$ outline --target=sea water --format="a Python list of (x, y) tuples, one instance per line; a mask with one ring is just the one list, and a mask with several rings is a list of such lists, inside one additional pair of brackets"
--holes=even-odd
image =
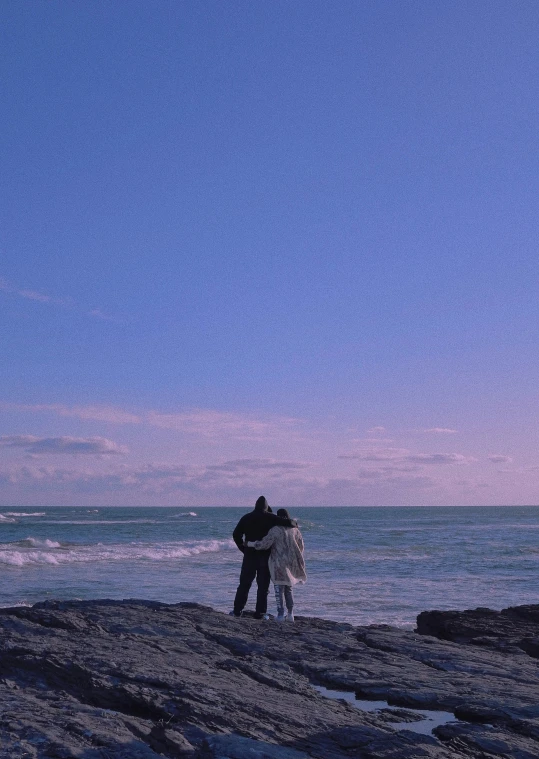
[[(413, 628), (418, 612), (430, 609), (462, 609), (482, 606), (498, 609), (513, 605), (539, 602), (539, 507), (432, 507), (372, 508), (308, 507), (289, 510), (298, 518), (306, 546), (307, 584), (295, 588), (296, 614), (323, 617), (358, 624), (382, 623)], [(231, 609), (238, 580), (242, 556), (231, 539), (232, 530), (247, 509), (227, 508), (57, 508), (21, 509), (5, 507), (0, 510), (0, 606), (24, 605), (47, 599), (142, 598), (168, 602), (195, 601), (226, 612)], [(248, 608), (254, 608), (256, 588), (252, 587)], [(272, 593), (269, 598), (269, 612), (273, 611)]]

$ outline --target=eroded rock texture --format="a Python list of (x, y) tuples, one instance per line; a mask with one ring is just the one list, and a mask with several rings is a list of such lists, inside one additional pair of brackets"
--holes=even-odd
[[(539, 693), (538, 662), (529, 641), (539, 637), (539, 606), (495, 612), (430, 612), (434, 617), (419, 615), (419, 629), (428, 635), (382, 626), (359, 627), (311, 618), (299, 618), (294, 625), (235, 618), (195, 604), (170, 605), (140, 601), (43, 602), (31, 608), (0, 609), (0, 758), (51, 757), (90, 759), (154, 759), (159, 756), (197, 759), (342, 759), (349, 756), (370, 759), (496, 757), (539, 758)], [(420, 735), (397, 707), (447, 710), (462, 720), (435, 728), (435, 735)], [(387, 700), (395, 711), (365, 712), (344, 701), (325, 698), (311, 684), (355, 692), (362, 698)]]

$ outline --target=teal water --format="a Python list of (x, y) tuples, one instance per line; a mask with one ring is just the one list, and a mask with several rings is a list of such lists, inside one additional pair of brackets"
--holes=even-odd
[[(418, 612), (428, 609), (459, 609), (486, 606), (499, 609), (510, 605), (539, 602), (539, 507), (492, 507), (306, 508), (291, 509), (298, 519), (305, 540), (308, 582), (295, 590), (297, 613), (344, 620), (356, 624), (383, 623), (413, 627)], [(31, 604), (47, 598), (148, 598), (167, 602), (196, 601), (224, 611), (231, 609), (242, 557), (231, 540), (231, 533), (240, 516), (250, 509), (214, 508), (87, 508), (5, 509), (0, 512), (0, 606)], [(254, 607), (254, 588), (248, 606)]]

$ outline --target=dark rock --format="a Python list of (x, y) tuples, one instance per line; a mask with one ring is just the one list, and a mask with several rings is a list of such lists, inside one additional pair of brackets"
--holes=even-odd
[[(185, 759), (343, 759), (347, 757), (386, 759), (463, 759), (500, 756), (526, 759), (539, 756), (538, 666), (533, 649), (539, 639), (539, 607), (517, 607), (503, 611), (431, 612), (419, 616), (421, 634), (381, 625), (359, 628), (326, 620), (299, 618), (293, 626), (232, 617), (197, 604), (166, 605), (154, 601), (47, 601), (30, 608), (0, 609), (0, 758), (154, 759), (158, 756)], [(434, 736), (420, 735), (402, 725), (421, 716), (402, 711), (402, 707), (446, 710), (465, 721), (436, 727)], [(312, 683), (388, 702), (395, 710), (362, 711), (348, 701), (325, 698), (312, 687)]]
[(424, 635), (430, 635), (443, 640), (481, 645), (503, 651), (519, 648), (535, 658), (539, 658), (539, 605), (529, 605), (520, 607), (511, 607), (500, 612), (482, 608), (463, 611), (426, 611), (417, 616), (417, 632)]
[(201, 758), (216, 759), (309, 759), (308, 755), (293, 749), (261, 741), (257, 741), (235, 735), (218, 735), (205, 738), (199, 755)]

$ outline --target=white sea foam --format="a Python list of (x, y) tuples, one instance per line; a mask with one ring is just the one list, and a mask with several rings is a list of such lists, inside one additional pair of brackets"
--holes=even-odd
[(6, 551), (0, 551), (0, 564), (4, 564), (21, 567), (31, 564), (58, 564), (59, 562), (53, 554), (43, 551), (22, 551), (8, 550)]
[(15, 523), (17, 520), (5, 514), (0, 514), (0, 523), (4, 522), (5, 523)]
[(31, 537), (26, 538), (26, 539), (19, 541), (19, 545), (24, 547), (28, 546), (34, 548), (61, 548), (61, 543), (48, 539), (39, 539)]
[[(144, 561), (157, 562), (183, 559), (206, 553), (212, 553), (235, 548), (234, 542), (230, 540), (189, 541), (184, 543), (171, 543), (163, 545), (153, 545), (136, 543), (126, 544), (96, 544), (88, 546), (64, 546), (62, 551), (57, 551), (63, 546), (55, 541), (29, 538), (25, 541), (20, 541), (16, 550), (11, 543), (7, 548), (0, 547), (0, 563), (16, 566), (43, 564), (60, 564), (98, 562)], [(46, 550), (24, 550), (24, 545), (34, 548), (40, 548)]]
[(196, 517), (198, 513), (194, 512), (190, 511), (191, 512), (184, 512), (173, 515), (176, 518), (189, 516), (187, 517)]
[(42, 524), (74, 525), (82, 525), (86, 526), (91, 525), (105, 525), (128, 524), (156, 524), (158, 520), (148, 519), (137, 519), (115, 520), (97, 520), (89, 518), (85, 520), (43, 520)]
[(46, 512), (29, 512), (31, 513), (23, 512), (5, 512), (5, 515), (9, 517), (37, 517), (46, 516)]

